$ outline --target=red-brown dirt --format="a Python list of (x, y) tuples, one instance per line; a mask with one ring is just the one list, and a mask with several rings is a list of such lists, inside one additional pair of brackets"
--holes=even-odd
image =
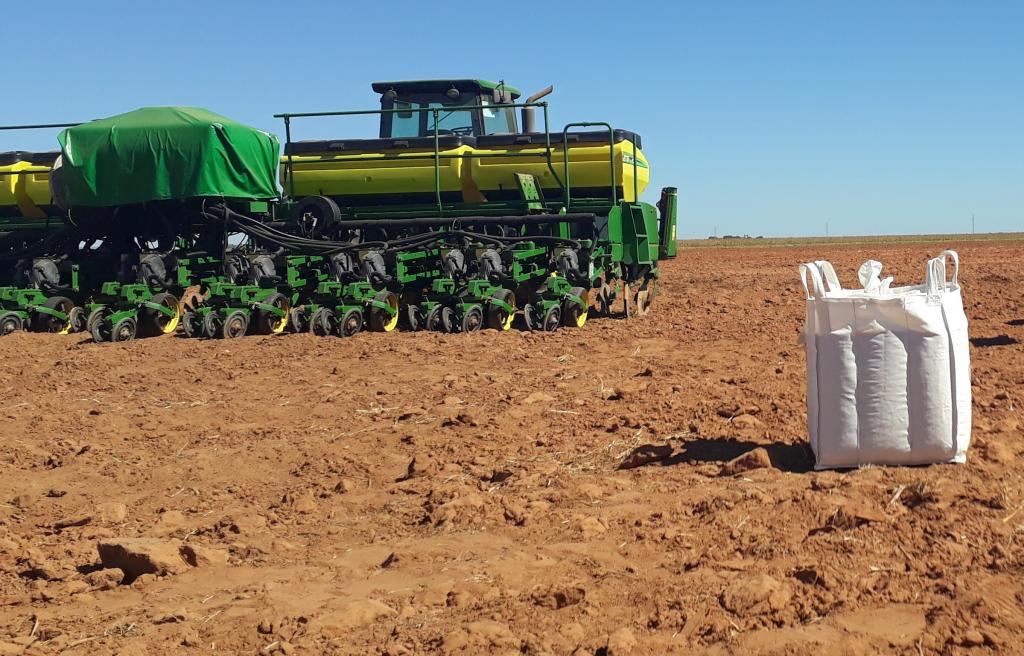
[[(1024, 318), (1024, 244), (997, 242), (685, 250), (663, 269), (663, 292), (645, 319), (592, 321), (583, 329), (553, 333), (365, 334), (346, 339), (294, 335), (199, 342), (171, 337), (97, 346), (80, 336), (17, 334), (0, 339), (0, 655), (217, 653), (352, 654), (973, 654), (1018, 652), (1024, 631), (1024, 485), (1020, 472)], [(798, 340), (805, 308), (796, 268), (800, 262), (828, 256), (849, 285), (863, 259), (880, 259), (901, 285), (922, 281), (925, 261), (947, 245), (958, 249), (972, 338), (975, 428), (968, 464), (814, 473), (805, 442), (804, 354)], [(124, 538), (148, 538), (128, 546), (147, 553), (130, 584), (118, 569), (100, 568), (99, 545), (121, 560)]]

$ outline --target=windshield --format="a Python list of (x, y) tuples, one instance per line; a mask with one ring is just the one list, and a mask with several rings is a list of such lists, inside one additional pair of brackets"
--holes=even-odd
[(434, 112), (414, 110), (439, 108), (437, 119), (437, 132), (442, 135), (472, 135), (476, 133), (474, 122), (475, 110), (460, 110), (459, 107), (472, 107), (480, 101), (475, 94), (463, 93), (460, 98), (454, 100), (443, 94), (418, 94), (402, 97), (395, 100), (392, 107), (399, 111), (382, 115), (381, 137), (402, 138), (433, 136), (434, 132)]
[[(431, 108), (445, 108), (445, 110), (438, 113), (437, 119), (438, 123), (438, 129), (439, 133), (473, 134), (473, 112), (469, 110), (457, 110), (458, 105), (430, 102), (427, 106)], [(429, 111), (426, 115), (426, 134), (434, 134), (434, 115)], [(473, 103), (459, 103), (471, 105)]]

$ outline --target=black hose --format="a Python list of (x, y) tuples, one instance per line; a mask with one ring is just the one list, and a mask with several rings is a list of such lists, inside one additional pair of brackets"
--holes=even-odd
[[(555, 243), (567, 244), (577, 248), (581, 245), (578, 240), (548, 235), (531, 235), (511, 237), (488, 235), (456, 228), (442, 232), (431, 232), (392, 240), (355, 243), (308, 239), (284, 232), (223, 206), (212, 205), (209, 212), (202, 212), (209, 220), (220, 221), (222, 213), (236, 227), (245, 233), (279, 247), (300, 251), (309, 250), (329, 255), (351, 250), (379, 248), (385, 252), (422, 246), (455, 237), (460, 237), (502, 245), (509, 245), (522, 242)], [(404, 219), (385, 219), (366, 221), (344, 221), (345, 227), (389, 227), (440, 226), (467, 223), (478, 225), (506, 224), (517, 222), (521, 225), (549, 223), (556, 220), (570, 222), (592, 222), (596, 217), (592, 214), (578, 214), (552, 215), (548, 214), (513, 217), (469, 217), (457, 220), (426, 218)]]

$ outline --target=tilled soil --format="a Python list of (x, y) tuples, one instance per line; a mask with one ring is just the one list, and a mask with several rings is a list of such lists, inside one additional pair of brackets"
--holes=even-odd
[[(663, 292), (646, 318), (593, 320), (583, 329), (553, 333), (365, 334), (346, 339), (293, 335), (204, 342), (171, 337), (97, 346), (78, 336), (19, 334), (0, 339), (0, 654), (324, 653), (329, 654), (934, 654), (1017, 652), (1024, 632), (1024, 486), (1018, 466), (1023, 449), (1018, 410), (1024, 373), (1024, 244), (998, 241), (957, 244), (972, 338), (975, 432), (968, 465), (813, 472), (805, 437), (805, 358), (798, 340), (805, 305), (796, 270), (798, 263), (829, 256), (849, 286), (861, 261), (879, 258), (902, 285), (923, 281), (925, 260), (947, 244), (689, 249), (663, 268)], [(101, 565), (99, 544), (108, 550), (143, 545), (149, 555), (124, 567), (157, 570), (131, 577)]]

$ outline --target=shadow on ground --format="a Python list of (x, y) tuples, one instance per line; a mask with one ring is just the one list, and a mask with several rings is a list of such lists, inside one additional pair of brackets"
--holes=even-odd
[(678, 450), (667, 444), (645, 444), (636, 448), (619, 465), (618, 469), (629, 469), (654, 465), (671, 466), (683, 463), (697, 464), (708, 463), (724, 464), (758, 448), (764, 448), (774, 468), (791, 473), (805, 473), (813, 468), (813, 454), (808, 445), (804, 443), (792, 444), (763, 444), (724, 437), (718, 438), (700, 438), (684, 441)]
[(704, 463), (725, 463), (757, 448), (765, 448), (773, 466), (780, 470), (795, 473), (806, 473), (814, 467), (813, 454), (805, 443), (791, 444), (763, 444), (723, 437), (717, 438), (702, 438), (684, 441), (680, 451), (664, 461), (665, 465), (687, 462)]
[(1012, 345), (1019, 343), (1017, 339), (1006, 335), (1000, 335), (992, 337), (978, 337), (970, 338), (970, 343), (977, 347), (986, 347)]

